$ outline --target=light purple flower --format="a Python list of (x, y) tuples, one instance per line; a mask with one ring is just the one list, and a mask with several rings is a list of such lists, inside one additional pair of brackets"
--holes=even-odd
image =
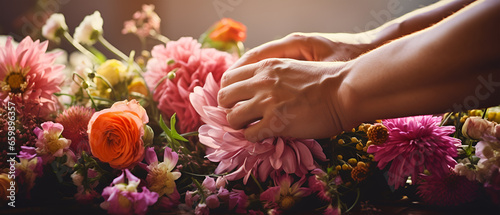
[(149, 206), (154, 204), (158, 199), (158, 194), (154, 192), (150, 192), (146, 187), (142, 187), (142, 192), (137, 191), (137, 187), (140, 183), (140, 179), (135, 176), (127, 169), (125, 169), (120, 176), (114, 179), (111, 185), (103, 189), (102, 195), (105, 200), (100, 206), (111, 214), (146, 214)]

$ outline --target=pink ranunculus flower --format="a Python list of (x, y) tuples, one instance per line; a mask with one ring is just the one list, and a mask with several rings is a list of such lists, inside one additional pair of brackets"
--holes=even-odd
[(449, 167), (453, 168), (457, 162), (452, 158), (457, 156), (457, 149), (461, 143), (459, 139), (449, 136), (455, 132), (455, 126), (439, 126), (442, 117), (436, 117), (429, 115), (423, 116), (416, 116), (383, 120), (383, 124), (387, 127), (389, 134), (387, 141), (383, 144), (379, 145), (371, 145), (368, 149), (368, 153), (373, 153), (380, 169), (383, 169), (390, 163), (388, 183), (396, 187), (396, 189), (404, 184), (409, 175), (415, 179), (426, 169), (439, 177), (444, 177), (449, 171)]
[(32, 114), (43, 119), (48, 119), (51, 114), (55, 113), (60, 105), (57, 98), (54, 94), (61, 90), (60, 86), (64, 80), (64, 76), (62, 72), (63, 65), (54, 64), (56, 57), (61, 53), (46, 53), (48, 45), (47, 41), (41, 43), (38, 40), (34, 41), (29, 37), (24, 38), (16, 48), (12, 43), (12, 38), (9, 37), (5, 45), (0, 45), (0, 100), (17, 102), (16, 107), (19, 108), (23, 107), (23, 112)]
[(254, 143), (245, 139), (243, 130), (235, 130), (230, 127), (227, 121), (225, 109), (218, 107), (217, 98), (217, 94), (220, 88), (219, 84), (212, 75), (208, 75), (204, 87), (196, 87), (190, 97), (191, 103), (200, 116), (202, 121), (206, 124), (199, 127), (199, 134), (200, 142), (209, 147), (207, 150), (207, 158), (213, 162), (220, 162), (215, 172), (216, 174), (232, 172), (225, 177), (230, 181), (244, 178), (245, 184), (252, 173), (263, 182), (273, 172), (280, 172), (293, 173), (301, 177), (319, 166), (315, 163), (315, 159), (326, 160), (326, 157), (321, 146), (314, 139), (300, 139), (280, 137), (267, 138), (267, 139)]
[(56, 157), (61, 157), (67, 154), (67, 165), (72, 167), (74, 164), (76, 159), (74, 154), (69, 148), (71, 141), (67, 139), (60, 136), (64, 129), (62, 125), (58, 123), (48, 121), (41, 124), (42, 128), (35, 128), (34, 132), (37, 136), (36, 148), (36, 152), (42, 159), (44, 164), (52, 162)]
[(142, 187), (142, 192), (139, 192), (137, 188), (141, 180), (135, 176), (127, 169), (125, 169), (120, 176), (114, 179), (111, 185), (103, 189), (102, 195), (105, 200), (100, 206), (104, 209), (110, 214), (146, 214), (149, 206), (155, 204), (158, 199), (158, 194), (154, 192), (149, 191), (146, 187)]
[(228, 53), (209, 48), (201, 48), (201, 44), (192, 38), (185, 37), (175, 41), (171, 41), (163, 45), (157, 45), (152, 50), (152, 57), (147, 64), (147, 70), (144, 76), (147, 84), (153, 93), (153, 99), (158, 103), (158, 107), (166, 120), (175, 113), (182, 120), (178, 120), (179, 132), (185, 132), (196, 131), (202, 123), (199, 115), (191, 105), (189, 98), (189, 94), (193, 92), (194, 88), (198, 86), (204, 86), (207, 75), (212, 72), (215, 82), (219, 83), (222, 75), (237, 59)]

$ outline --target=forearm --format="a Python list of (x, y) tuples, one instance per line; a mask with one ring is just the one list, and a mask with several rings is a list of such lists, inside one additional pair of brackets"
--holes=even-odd
[(415, 32), (426, 28), (440, 21), (475, 1), (473, 0), (444, 0), (423, 8), (418, 9), (393, 20), (373, 30), (361, 34), (359, 35), (368, 39), (365, 40), (369, 40), (377, 47), (386, 43), (387, 42)]
[[(476, 96), (477, 106), (490, 106), (500, 102), (498, 96), (500, 89), (491, 89), (500, 85), (499, 78), (500, 74), (500, 29), (497, 25), (500, 21), (500, 2), (492, 0), (474, 3), (430, 28), (394, 41), (372, 51), (348, 63), (341, 75), (344, 79), (336, 95), (340, 100), (338, 106), (338, 116), (342, 122), (344, 129), (362, 122), (377, 119), (422, 114), (439, 113), (453, 109), (455, 104), (463, 104), (467, 96)], [(485, 82), (497, 83), (478, 89)]]

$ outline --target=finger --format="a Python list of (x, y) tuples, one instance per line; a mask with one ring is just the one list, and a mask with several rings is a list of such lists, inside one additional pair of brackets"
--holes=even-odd
[(258, 65), (254, 63), (230, 70), (227, 70), (223, 75), (221, 79), (221, 88), (223, 88), (234, 83), (248, 79), (254, 76), (257, 69), (258, 69)]
[(269, 126), (270, 122), (269, 118), (264, 118), (259, 121), (249, 126), (245, 129), (244, 134), (246, 139), (252, 142), (255, 142), (260, 141), (267, 138), (275, 136), (279, 136), (277, 130), (274, 130)]
[(231, 108), (239, 102), (248, 100), (254, 97), (257, 92), (256, 88), (255, 83), (252, 78), (242, 81), (230, 85), (218, 91), (218, 102), (219, 106), (226, 108)]
[(249, 100), (238, 104), (228, 112), (227, 117), (228, 122), (231, 127), (235, 129), (241, 129), (252, 123), (257, 121), (262, 118), (262, 111), (263, 105), (259, 101), (261, 100), (256, 97)]
[(261, 45), (247, 52), (228, 69), (229, 70), (240, 67), (246, 65), (258, 62), (264, 59), (271, 58), (289, 58), (296, 59), (301, 58), (301, 53), (299, 49), (293, 44), (294, 40), (289, 37), (285, 37), (285, 38), (269, 42)]

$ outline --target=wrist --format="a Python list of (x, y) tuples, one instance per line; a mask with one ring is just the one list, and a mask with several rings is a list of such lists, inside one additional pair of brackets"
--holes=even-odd
[(355, 95), (351, 84), (346, 82), (345, 82), (350, 72), (353, 61), (348, 61), (346, 62), (336, 62), (332, 63), (333, 67), (334, 74), (326, 76), (323, 82), (325, 86), (326, 91), (325, 95), (328, 95), (329, 103), (328, 101), (329, 111), (331, 116), (331, 120), (336, 128), (337, 128), (341, 131), (348, 131), (357, 125), (359, 120), (355, 116), (356, 111), (355, 110), (356, 104), (359, 99)]

